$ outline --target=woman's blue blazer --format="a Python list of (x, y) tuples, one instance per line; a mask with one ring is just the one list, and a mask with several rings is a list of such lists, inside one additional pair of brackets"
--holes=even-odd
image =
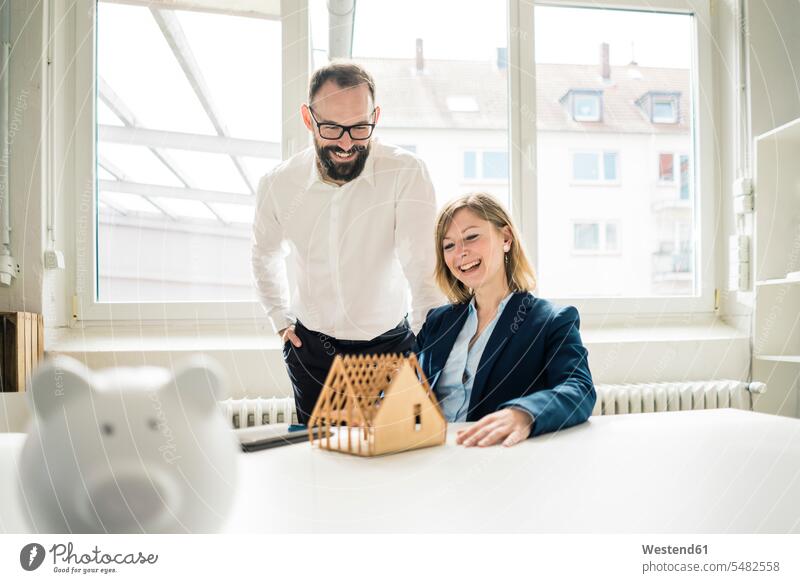
[[(517, 292), (510, 298), (493, 331), (482, 355), (474, 381), (466, 421), (476, 421), (488, 414), (510, 406), (526, 409), (535, 419), (531, 437), (582, 423), (588, 419), (596, 401), (596, 395), (587, 359), (587, 351), (582, 343), (579, 330), (579, 313), (573, 306), (561, 307), (527, 292)], [(468, 303), (446, 305), (430, 310), (417, 338), (416, 352), (423, 372), (434, 389), (468, 313)]]

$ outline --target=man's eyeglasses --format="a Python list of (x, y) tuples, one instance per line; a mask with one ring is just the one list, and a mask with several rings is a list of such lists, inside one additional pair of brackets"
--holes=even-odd
[[(375, 123), (359, 124), (350, 126), (346, 126), (330, 123), (320, 123), (316, 118), (312, 109), (309, 106), (309, 111), (313, 120), (317, 125), (320, 136), (325, 139), (334, 140), (339, 140), (346, 131), (352, 140), (356, 141), (369, 139), (374, 131)], [(371, 117), (375, 112), (374, 108), (370, 116)]]

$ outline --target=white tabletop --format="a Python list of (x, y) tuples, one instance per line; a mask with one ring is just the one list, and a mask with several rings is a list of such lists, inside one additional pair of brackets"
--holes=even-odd
[[(453, 443), (457, 425), (449, 425), (447, 445), (377, 458), (364, 458), (315, 449), (304, 443), (241, 455), (239, 493), (226, 528), (228, 532), (650, 532), (779, 533), (800, 532), (800, 420), (728, 409), (596, 417), (581, 426), (526, 441), (512, 448), (464, 448)], [(9, 506), (11, 488), (16, 487), (15, 459), (23, 438), (18, 434), (0, 435), (0, 532), (21, 532), (22, 509)]]
[(305, 443), (246, 455), (241, 468), (240, 493), (227, 528), (231, 532), (767, 532), (800, 532), (800, 420), (727, 409), (595, 417), (585, 424), (555, 434), (538, 437), (511, 448), (465, 448), (454, 444), (456, 425), (449, 425), (447, 445), (372, 459), (313, 449)]

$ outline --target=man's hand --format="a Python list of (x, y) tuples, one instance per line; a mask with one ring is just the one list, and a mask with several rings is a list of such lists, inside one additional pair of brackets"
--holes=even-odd
[(291, 325), (278, 332), (281, 337), (284, 344), (289, 341), (297, 348), (301, 348), (302, 343), (298, 336), (295, 333), (295, 325)]
[(476, 445), (480, 447), (490, 446), (500, 443), (507, 447), (514, 445), (527, 438), (530, 434), (533, 422), (531, 415), (524, 411), (512, 408), (507, 408), (485, 416), (469, 428), (461, 430), (457, 433), (456, 443), (469, 447)]

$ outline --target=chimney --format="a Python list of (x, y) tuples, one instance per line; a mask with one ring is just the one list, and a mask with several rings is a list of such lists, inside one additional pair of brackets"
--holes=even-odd
[(610, 76), (611, 74), (610, 70), (609, 53), (609, 43), (602, 43), (600, 46), (601, 60), (601, 77), (606, 81), (610, 80)]
[(498, 70), (503, 70), (507, 69), (508, 65), (508, 51), (507, 47), (497, 47), (497, 58), (496, 65)]
[(423, 40), (423, 39), (417, 37), (416, 42), (416, 71), (421, 74), (424, 70)]

